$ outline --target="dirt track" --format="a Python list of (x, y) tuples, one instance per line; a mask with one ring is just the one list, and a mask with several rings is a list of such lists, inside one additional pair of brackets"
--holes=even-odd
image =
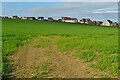
[(84, 61), (77, 58), (71, 53), (65, 54), (59, 51), (57, 47), (52, 41), (53, 41), (52, 38), (45, 38), (49, 40), (49, 45), (46, 47), (42, 48), (38, 48), (34, 47), (37, 42), (39, 39), (39, 37), (35, 39), (30, 43), (25, 45), (21, 48), (11, 57), (15, 62), (16, 66), (16, 70), (12, 73), (11, 74), (18, 78), (32, 78), (32, 77), (36, 78), (45, 77), (50, 78), (48, 77), (59, 78), (90, 78), (95, 77), (93, 78), (100, 77), (103, 73), (104, 72), (99, 72), (98, 70), (93, 68), (88, 65), (90, 63), (84, 63)]

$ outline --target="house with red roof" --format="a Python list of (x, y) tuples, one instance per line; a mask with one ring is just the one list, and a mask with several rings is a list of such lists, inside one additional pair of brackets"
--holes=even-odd
[(78, 22), (78, 19), (76, 18), (64, 17), (62, 17), (61, 21), (63, 22), (76, 23)]

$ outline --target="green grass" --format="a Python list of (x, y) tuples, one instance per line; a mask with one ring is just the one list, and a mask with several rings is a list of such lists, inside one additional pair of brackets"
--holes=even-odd
[(86, 25), (82, 24), (77, 24), (67, 23), (55, 22), (39, 21), (22, 20), (7, 19), (3, 19), (3, 26), (2, 31), (3, 29), (3, 34), (9, 33), (14, 34), (20, 34), (24, 33), (39, 34), (49, 35), (53, 34), (60, 35), (74, 35), (78, 36), (78, 35), (82, 36), (86, 36), (86, 37), (91, 35), (94, 36), (94, 35), (97, 36), (98, 34), (98, 38), (101, 34), (101, 36), (104, 35), (109, 35), (114, 36), (112, 35), (117, 35), (117, 28), (113, 28), (103, 27), (102, 28), (97, 26)]
[(0, 18), (0, 74), (2, 74), (2, 18)]
[(93, 60), (95, 56), (95, 55), (96, 54), (91, 51), (87, 50), (82, 52), (79, 54), (79, 57), (82, 59), (86, 59), (84, 60), (88, 62)]
[(30, 37), (31, 36), (25, 35), (12, 35), (8, 34), (10, 35), (4, 35), (2, 39), (3, 40), (2, 43), (3, 50), (2, 51), (2, 61), (4, 62), (2, 66), (3, 66), (3, 70), (2, 68), (3, 72), (3, 76), (6, 76), (4, 77), (8, 76), (7, 73), (11, 73), (9, 72), (13, 70), (13, 63), (8, 60), (7, 57), (8, 56), (15, 52), (16, 51), (22, 46), (29, 41)]
[(83, 38), (83, 36), (81, 37), (82, 36), (76, 37), (77, 36), (73, 37), (62, 37), (58, 39), (57, 39), (56, 43), (61, 51), (65, 52), (69, 51), (71, 52), (75, 52), (75, 56), (76, 54), (79, 58), (83, 59), (88, 62), (95, 61), (95, 67), (103, 71), (105, 71), (109, 73), (110, 75), (117, 76), (118, 74), (118, 63), (119, 63), (118, 59), (119, 59), (117, 51), (118, 49), (118, 43), (117, 39), (118, 39), (116, 35), (113, 36), (109, 35), (103, 35), (103, 38), (100, 34), (100, 36), (96, 38), (97, 37), (93, 37), (96, 35), (94, 35), (89, 37), (84, 36)]
[[(117, 53), (118, 47), (118, 28), (110, 27), (103, 27), (90, 25), (80, 24), (65, 23), (57, 22), (39, 21), (26, 20), (14, 19), (3, 19), (3, 24), (2, 28), (3, 34), (3, 58), (5, 55), (5, 57), (11, 54), (19, 48), (19, 46), (21, 46), (25, 44), (31, 37), (35, 35), (39, 35), (47, 37), (57, 36), (54, 38), (54, 42), (57, 46), (61, 52), (74, 51), (75, 53), (73, 54), (78, 55), (78, 57), (83, 59), (86, 61), (90, 62), (95, 61), (95, 67), (99, 69), (107, 72), (111, 75), (113, 76), (117, 76), (118, 72), (118, 60), (119, 58)], [(46, 47), (48, 44), (48, 39), (47, 41), (41, 38), (37, 45), (37, 47)], [(7, 69), (6, 67), (5, 69)]]
[(3, 45), (2, 45), (4, 49), (3, 49), (2, 53), (4, 54), (2, 55), (8, 56), (6, 55), (11, 55), (11, 53), (14, 53), (12, 52), (17, 51), (18, 47), (23, 46), (23, 44), (24, 44), (29, 40), (29, 36), (25, 35), (6, 35), (4, 36), (3, 37)]
[(41, 37), (40, 39), (39, 37), (39, 41), (35, 43), (35, 46), (32, 46), (38, 48), (43, 48), (48, 46), (49, 42), (50, 41), (46, 39)]

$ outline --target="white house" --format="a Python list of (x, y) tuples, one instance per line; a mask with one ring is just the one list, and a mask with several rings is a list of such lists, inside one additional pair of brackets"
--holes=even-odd
[(110, 20), (106, 20), (108, 21), (104, 21), (101, 25), (102, 26), (113, 26), (110, 24), (114, 23)]
[(12, 19), (18, 19), (20, 17), (16, 16), (12, 16)]
[(27, 17), (21, 17), (21, 19), (27, 19)]
[(79, 23), (84, 23), (85, 24), (86, 19), (82, 18), (84, 19), (79, 20)]
[(64, 17), (62, 17), (61, 21), (63, 22), (76, 23), (78, 22), (77, 18)]

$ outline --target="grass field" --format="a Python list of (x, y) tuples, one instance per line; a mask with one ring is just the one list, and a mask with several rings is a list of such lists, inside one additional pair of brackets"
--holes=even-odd
[[(88, 65), (94, 69), (97, 69), (108, 73), (108, 75), (102, 75), (99, 77), (117, 77), (118, 71), (118, 60), (119, 58), (117, 53), (118, 47), (118, 28), (110, 27), (103, 27), (90, 25), (80, 24), (64, 23), (58, 22), (38, 21), (27, 20), (13, 19), (4, 19), (2, 20), (3, 42), (3, 49), (2, 53), (3, 57), (3, 75), (8, 77), (8, 75), (11, 71), (13, 69), (9, 66), (12, 65), (14, 65), (6, 58), (9, 56), (14, 54), (20, 47), (34, 39), (39, 36), (44, 37), (52, 38), (53, 40), (52, 39), (53, 44), (57, 46), (57, 47), (61, 53), (65, 53), (66, 55), (70, 53), (72, 54), (80, 60), (84, 60), (85, 63), (90, 63), (90, 65)], [(47, 46), (48, 44), (49, 46), (49, 40), (44, 39), (40, 39), (40, 40), (34, 47), (42, 48)], [(48, 51), (47, 51), (45, 55), (49, 56), (52, 52)]]

